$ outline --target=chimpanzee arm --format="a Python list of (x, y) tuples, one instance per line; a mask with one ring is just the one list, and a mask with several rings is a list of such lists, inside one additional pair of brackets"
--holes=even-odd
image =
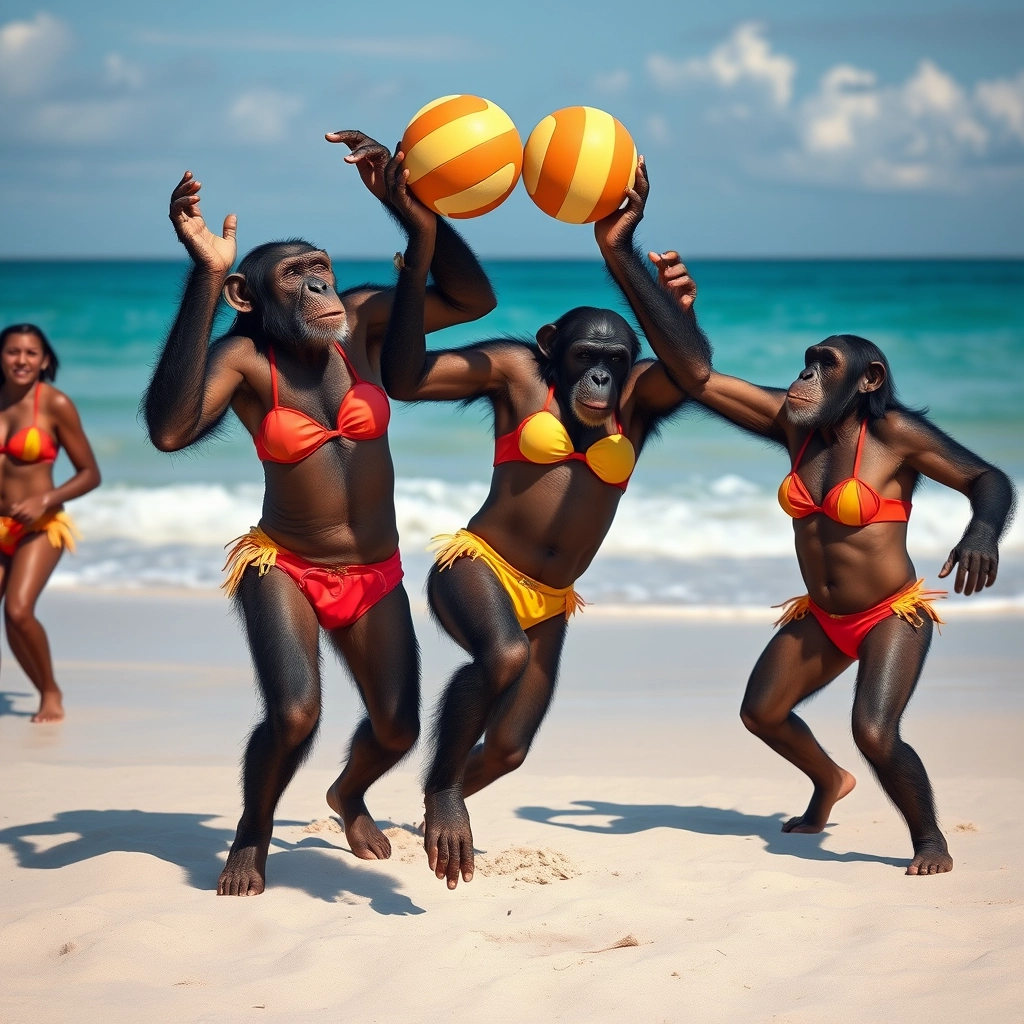
[(1013, 484), (1005, 473), (988, 463), (943, 432), (923, 416), (911, 413), (890, 413), (881, 428), (882, 438), (902, 454), (907, 464), (922, 474), (966, 495), (971, 503), (972, 517), (960, 541), (953, 549), (939, 573), (939, 578), (946, 578), (958, 564), (955, 582), (955, 592), (969, 595), (994, 584), (998, 568), (998, 543), (1014, 512), (1015, 496)]
[(208, 230), (199, 211), (199, 185), (187, 171), (171, 196), (170, 220), (193, 262), (179, 310), (143, 398), (143, 409), (151, 442), (162, 451), (176, 451), (188, 446), (213, 427), (224, 413), (243, 377), (232, 361), (235, 347), (230, 340), (211, 349), (209, 342), (218, 299), (236, 253), (235, 242), (236, 219), (233, 214), (226, 217), (221, 238)]
[[(424, 305), (426, 334), (458, 323), (469, 322), (480, 318), (495, 309), (496, 300), (489, 281), (477, 258), (463, 238), (443, 219), (437, 218), (435, 249), (429, 266), (434, 285), (425, 289)], [(381, 203), (400, 228), (408, 234), (408, 229), (387, 194), (385, 171), (392, 155), (386, 147), (357, 130), (342, 130), (326, 135), (329, 142), (346, 144), (352, 150), (345, 158), (346, 162), (355, 164), (366, 187)], [(395, 294), (395, 289), (381, 289), (362, 307), (368, 319), (368, 338), (380, 337), (383, 333)]]
[(659, 284), (651, 276), (634, 241), (634, 231), (642, 218), (649, 188), (646, 166), (641, 158), (634, 189), (628, 191), (626, 206), (595, 224), (595, 233), (609, 272), (624, 293), (659, 360), (646, 368), (634, 387), (635, 402), (658, 418), (680, 403), (675, 388), (748, 431), (785, 443), (784, 412), (785, 391), (763, 387), (714, 371), (711, 361), (711, 346), (697, 322), (693, 304), (697, 289), (674, 253), (659, 257)]

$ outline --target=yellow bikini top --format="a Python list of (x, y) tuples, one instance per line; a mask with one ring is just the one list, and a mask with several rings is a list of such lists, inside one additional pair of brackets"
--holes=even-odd
[(576, 452), (566, 427), (548, 410), (555, 390), (552, 384), (543, 409), (525, 418), (514, 431), (496, 439), (494, 466), (507, 462), (516, 461), (547, 465), (576, 460), (583, 461), (602, 482), (625, 490), (636, 463), (636, 455), (632, 443), (622, 432), (621, 425), (616, 417), (616, 433), (599, 439), (583, 453)]

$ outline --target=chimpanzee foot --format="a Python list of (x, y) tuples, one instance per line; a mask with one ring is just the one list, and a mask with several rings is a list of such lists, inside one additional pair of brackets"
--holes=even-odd
[(852, 774), (840, 768), (833, 784), (826, 788), (815, 787), (809, 804), (803, 815), (789, 819), (782, 827), (782, 832), (817, 834), (825, 828), (834, 805), (853, 790), (856, 784), (856, 779)]
[(376, 825), (362, 799), (341, 799), (338, 794), (338, 782), (336, 781), (327, 792), (326, 798), (328, 804), (340, 818), (352, 853), (360, 859), (373, 860), (381, 860), (391, 858), (391, 843)]
[(63, 720), (65, 716), (62, 700), (62, 692), (58, 689), (45, 691), (41, 695), (40, 707), (34, 716), (29, 720), (33, 723), (51, 723)]
[(469, 816), (461, 790), (455, 788), (425, 795), (425, 835), (424, 846), (428, 855), (429, 864), (438, 879), (447, 879), (447, 887), (453, 891), (458, 883), (460, 872), (464, 881), (471, 882), (474, 872), (473, 840)]
[(914, 843), (915, 856), (906, 871), (906, 875), (930, 875), (952, 871), (953, 863), (946, 843), (940, 832), (935, 834)]
[(265, 870), (271, 835), (269, 831), (264, 838), (248, 833), (243, 835), (239, 830), (229, 852), (225, 866), (218, 880), (217, 895), (245, 896), (262, 894), (265, 888)]

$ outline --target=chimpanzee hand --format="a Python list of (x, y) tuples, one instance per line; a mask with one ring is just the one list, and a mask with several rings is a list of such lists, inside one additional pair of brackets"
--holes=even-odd
[(967, 595), (978, 592), (994, 583), (997, 575), (999, 555), (996, 541), (985, 535), (986, 531), (979, 533), (969, 527), (960, 542), (952, 551), (938, 574), (939, 578), (945, 578), (951, 573), (953, 566), (959, 563), (954, 586), (955, 591)]
[(386, 147), (359, 130), (341, 130), (324, 135), (327, 141), (333, 143), (345, 143), (352, 151), (344, 157), (345, 162), (355, 164), (365, 186), (380, 202), (386, 202), (387, 196), (384, 172), (392, 154)]
[(625, 191), (626, 205), (595, 223), (595, 236), (602, 251), (611, 250), (622, 247), (631, 247), (634, 233), (643, 216), (650, 186), (644, 159), (641, 155), (639, 159), (633, 188)]
[(384, 173), (388, 202), (410, 235), (433, 234), (436, 230), (437, 215), (430, 210), (418, 200), (408, 186), (409, 171), (403, 167), (404, 154), (400, 149), (388, 163)]
[(185, 247), (194, 262), (212, 272), (225, 274), (231, 269), (236, 255), (236, 234), (237, 218), (233, 213), (225, 217), (222, 237), (214, 235), (205, 224), (199, 208), (201, 184), (195, 180), (191, 171), (186, 171), (171, 196), (169, 216), (178, 238)]
[(690, 276), (678, 253), (673, 250), (660, 254), (649, 251), (648, 256), (657, 269), (659, 284), (679, 305), (685, 311), (691, 308), (697, 296), (697, 285)]

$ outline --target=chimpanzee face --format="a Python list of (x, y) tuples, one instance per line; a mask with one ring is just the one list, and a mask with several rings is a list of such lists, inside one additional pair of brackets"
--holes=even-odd
[(796, 425), (812, 430), (838, 423), (857, 408), (862, 394), (877, 389), (885, 379), (884, 366), (876, 362), (869, 363), (865, 372), (860, 374), (852, 367), (848, 352), (840, 345), (822, 343), (811, 347), (805, 352), (805, 367), (787, 391), (786, 408), (789, 419)]
[(604, 424), (618, 407), (623, 387), (635, 360), (639, 344), (633, 331), (622, 317), (612, 311), (584, 307), (568, 313), (555, 324), (548, 324), (537, 333), (538, 346), (548, 365), (548, 379), (554, 382), (560, 405), (586, 426), (595, 427)]
[(243, 313), (253, 313), (259, 316), (264, 334), (270, 339), (285, 345), (303, 345), (324, 346), (336, 341), (344, 341), (348, 334), (346, 311), (335, 289), (335, 280), (329, 256), (321, 250), (307, 249), (297, 251), (282, 244), (280, 257), (259, 281), (248, 282), (244, 274), (232, 274), (225, 283), (224, 294), (229, 305)]

